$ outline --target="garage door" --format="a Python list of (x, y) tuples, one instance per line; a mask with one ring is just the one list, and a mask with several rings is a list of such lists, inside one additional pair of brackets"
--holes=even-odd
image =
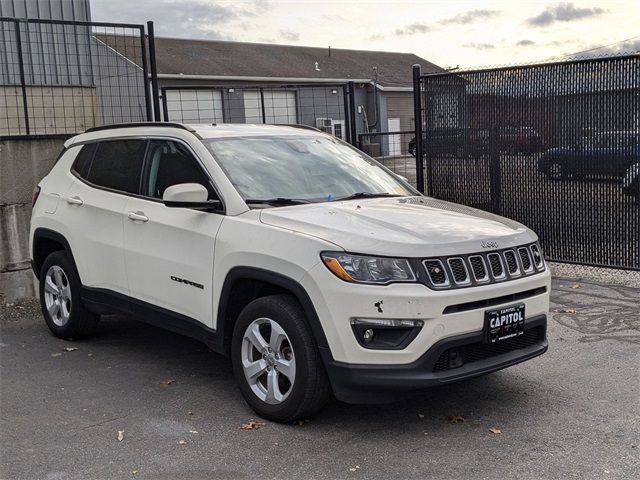
[(195, 90), (181, 89), (179, 90), (165, 90), (168, 121), (172, 121), (188, 123), (224, 123), (221, 92), (218, 90)]
[[(244, 90), (245, 121), (248, 123), (287, 124), (294, 124), (298, 123), (297, 119), (296, 96), (294, 91), (270, 90), (264, 89), (261, 97), (260, 90)], [(264, 120), (263, 117), (263, 110), (262, 97), (264, 100)]]

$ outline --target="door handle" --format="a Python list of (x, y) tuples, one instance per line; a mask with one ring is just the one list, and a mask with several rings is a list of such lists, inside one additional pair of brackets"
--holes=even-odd
[(76, 196), (72, 196), (74, 197), (66, 197), (65, 199), (68, 204), (73, 205), (83, 205), (83, 201), (80, 197)]
[(147, 222), (149, 219), (144, 213), (140, 211), (136, 211), (136, 212), (132, 211), (128, 212), (128, 218), (132, 220), (132, 221), (143, 222)]

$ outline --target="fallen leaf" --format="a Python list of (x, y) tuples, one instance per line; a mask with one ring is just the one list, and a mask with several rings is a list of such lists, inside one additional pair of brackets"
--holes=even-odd
[(419, 413), (417, 414), (418, 418), (422, 419), (426, 416), (423, 414)]
[(68, 352), (76, 351), (79, 349), (76, 347), (63, 347), (63, 351)]
[(560, 310), (561, 314), (562, 313), (576, 314), (577, 312), (577, 310), (573, 309), (563, 309), (565, 310)]
[(182, 439), (178, 441), (178, 444), (181, 445), (185, 445), (188, 443), (183, 439)]
[(170, 385), (176, 382), (175, 381), (174, 379), (167, 379), (163, 381), (162, 380), (161, 385), (165, 387)]
[(495, 427), (490, 427), (489, 430), (491, 433), (496, 434), (500, 434), (502, 433), (501, 430)]
[(133, 475), (137, 475), (139, 471), (137, 470), (132, 470), (131, 473)]
[(190, 430), (189, 432), (193, 434), (198, 434), (199, 432), (195, 430)]
[(61, 353), (54, 353), (50, 355), (53, 357), (58, 357), (62, 355)]
[(123, 441), (124, 437), (124, 431), (122, 430), (118, 430), (117, 437), (117, 438), (119, 442)]
[(581, 285), (579, 284), (575, 284), (570, 287), (572, 289), (577, 289), (581, 287)]
[(305, 424), (310, 422), (310, 420), (309, 419), (306, 419), (302, 420), (297, 420), (295, 423), (295, 425), (299, 426), (303, 426)]
[(357, 465), (353, 468), (348, 469), (352, 472), (358, 471), (357, 470), (361, 467)]
[(193, 415), (193, 412), (189, 411), (188, 410), (188, 415)]
[(463, 423), (465, 422), (465, 418), (461, 416), (453, 416), (453, 415), (448, 417), (448, 421), (451, 423)]
[(238, 428), (246, 430), (258, 429), (266, 425), (266, 423), (264, 422), (255, 421), (252, 420), (243, 424)]

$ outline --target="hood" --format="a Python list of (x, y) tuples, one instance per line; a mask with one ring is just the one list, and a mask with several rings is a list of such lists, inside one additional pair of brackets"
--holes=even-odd
[(314, 236), (335, 244), (349, 252), (392, 256), (421, 257), (480, 252), (484, 250), (483, 242), (496, 242), (497, 246), (492, 244), (489, 248), (495, 249), (520, 245), (538, 240), (535, 234), (519, 223), (479, 210), (427, 197), (396, 197), (319, 203), (261, 210), (261, 221), (266, 224)]

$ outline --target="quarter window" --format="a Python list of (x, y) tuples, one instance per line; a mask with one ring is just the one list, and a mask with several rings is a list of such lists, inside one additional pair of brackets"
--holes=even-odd
[(137, 194), (139, 191), (140, 177), (146, 145), (146, 140), (113, 140), (115, 141), (99, 142), (86, 176), (88, 181), (95, 185), (128, 193)]
[(176, 142), (164, 140), (151, 140), (149, 145), (143, 183), (143, 195), (154, 198), (162, 199), (165, 189), (173, 185), (188, 183), (196, 183), (204, 186), (209, 191), (209, 199), (219, 199), (213, 189), (209, 178), (185, 146)]
[(86, 179), (92, 162), (96, 147), (97, 143), (90, 143), (82, 146), (77, 156), (73, 166), (73, 169), (81, 178)]

